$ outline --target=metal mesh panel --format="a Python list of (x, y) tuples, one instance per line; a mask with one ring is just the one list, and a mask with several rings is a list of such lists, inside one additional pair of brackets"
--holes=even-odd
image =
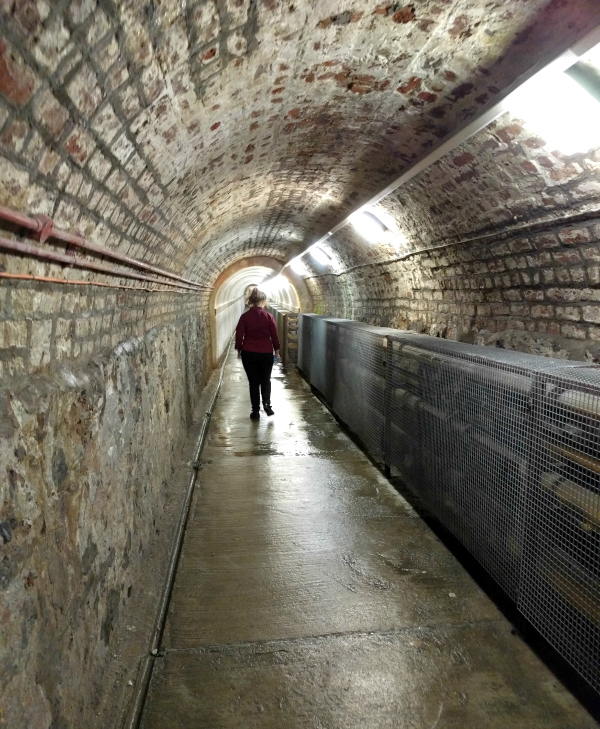
[(380, 462), (384, 462), (384, 397), (386, 384), (387, 346), (386, 334), (393, 331), (352, 322), (340, 322), (337, 326), (337, 354), (335, 362), (335, 384), (333, 398), (334, 409), (337, 414), (362, 441), (372, 456)]
[(567, 363), (511, 351), (483, 348), (429, 337), (400, 335), (391, 338), (389, 351), (386, 456), (441, 520), (468, 548), (513, 599), (518, 597), (523, 546), (523, 528), (531, 444), (531, 402), (535, 379), (563, 367), (570, 369), (581, 367), (581, 363)]
[(286, 319), (286, 346), (285, 350), (286, 364), (297, 364), (298, 360), (298, 314), (289, 312)]
[(582, 363), (556, 360), (499, 349), (485, 348), (350, 322), (331, 320), (318, 324), (320, 354), (312, 359), (310, 378), (329, 398), (332, 386), (329, 365), (335, 361), (332, 401), (335, 412), (360, 438), (375, 459), (393, 466), (515, 601), (520, 611), (596, 690), (600, 690), (600, 368)]
[(330, 406), (333, 402), (337, 354), (337, 340), (338, 334), (337, 323), (348, 321), (343, 319), (314, 317), (312, 321), (311, 338), (311, 349), (310, 382), (323, 396)]
[(533, 433), (530, 458), (530, 475), (525, 513), (523, 543), (523, 576), (518, 605), (523, 614), (596, 689), (600, 689), (600, 373), (597, 368), (557, 369), (536, 378), (533, 403)]
[(516, 599), (519, 577), (523, 506), (527, 472), (527, 448), (530, 428), (529, 405), (532, 375), (522, 366), (493, 358), (478, 356), (469, 345), (449, 348), (430, 338), (414, 337), (405, 339), (391, 338), (389, 357), (389, 395), (387, 403), (388, 423), (386, 449), (390, 465), (395, 466), (447, 527), (461, 540), (507, 592)]
[(315, 315), (305, 314), (298, 317), (298, 368), (303, 372), (306, 377), (309, 377), (310, 373), (311, 345), (312, 324)]
[(276, 321), (280, 342), (280, 352), (283, 364), (286, 366), (297, 363), (298, 359), (298, 314), (270, 304), (267, 309), (274, 317)]
[(287, 334), (286, 329), (286, 322), (287, 312), (282, 309), (278, 309), (277, 312), (276, 320), (279, 338), (280, 340), (280, 354), (284, 365), (286, 361), (286, 338)]

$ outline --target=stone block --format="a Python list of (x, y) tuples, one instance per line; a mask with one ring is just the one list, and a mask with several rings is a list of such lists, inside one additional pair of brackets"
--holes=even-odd
[(0, 322), (0, 331), (2, 335), (2, 339), (0, 343), (0, 348), (4, 349), (17, 348), (23, 348), (27, 346), (27, 340), (28, 334), (26, 321), (22, 320), (8, 320), (10, 321)]
[(561, 327), (561, 333), (563, 337), (572, 339), (583, 340), (587, 339), (587, 329), (581, 325), (569, 324), (563, 324)]
[(90, 67), (85, 63), (79, 70), (67, 87), (69, 95), (79, 110), (84, 116), (89, 117), (96, 111), (102, 100), (102, 93), (97, 83), (96, 76)]
[(592, 306), (583, 306), (583, 319), (585, 322), (596, 323), (600, 323), (600, 305), (596, 305)]
[(49, 364), (52, 358), (51, 343), (53, 324), (52, 320), (42, 320), (30, 319), (29, 324), (30, 333), (28, 346), (29, 352), (29, 367), (33, 370)]
[(68, 112), (57, 100), (50, 90), (46, 89), (42, 94), (37, 97), (34, 109), (34, 115), (36, 119), (53, 137), (58, 138), (62, 132), (69, 118)]
[(523, 293), (524, 299), (528, 301), (543, 301), (545, 297), (544, 291), (540, 289), (525, 289)]
[(544, 305), (534, 305), (531, 309), (531, 316), (534, 318), (552, 318), (554, 315), (554, 310), (552, 306)]
[(581, 321), (582, 317), (582, 313), (580, 307), (562, 306), (556, 306), (556, 318), (560, 320)]

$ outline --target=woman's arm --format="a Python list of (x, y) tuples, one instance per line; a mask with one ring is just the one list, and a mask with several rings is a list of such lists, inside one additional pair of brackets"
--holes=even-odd
[(241, 356), (241, 352), (244, 338), (245, 334), (245, 319), (243, 315), (239, 319), (236, 329), (235, 348), (238, 352), (238, 356)]

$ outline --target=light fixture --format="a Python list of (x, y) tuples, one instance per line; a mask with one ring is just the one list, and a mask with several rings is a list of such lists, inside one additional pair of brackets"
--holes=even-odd
[(527, 122), (528, 126), (545, 140), (549, 148), (558, 150), (567, 155), (586, 152), (590, 149), (600, 147), (600, 103), (573, 78), (568, 72), (540, 74), (540, 76), (527, 83), (515, 94), (510, 103), (511, 113)]
[(350, 221), (359, 233), (370, 243), (376, 243), (382, 240), (388, 230), (379, 218), (372, 213), (367, 211), (360, 211), (350, 216)]
[(307, 274), (306, 264), (302, 260), (300, 255), (290, 261), (289, 265), (292, 270), (297, 274), (303, 276)]
[(268, 293), (272, 294), (279, 293), (284, 286), (286, 281), (282, 275), (279, 274), (267, 281), (263, 285), (263, 289)]
[(332, 258), (324, 250), (320, 245), (314, 244), (309, 250), (312, 257), (320, 264), (324, 266), (331, 264)]

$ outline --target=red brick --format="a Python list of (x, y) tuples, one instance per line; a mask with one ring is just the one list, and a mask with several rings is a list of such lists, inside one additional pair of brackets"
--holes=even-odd
[(531, 314), (533, 318), (552, 318), (554, 315), (554, 311), (552, 306), (540, 305), (534, 305), (531, 310)]
[(404, 84), (398, 87), (397, 91), (403, 94), (408, 94), (412, 91), (420, 86), (422, 81), (420, 77), (413, 76)]
[(496, 131), (496, 133), (501, 140), (506, 143), (512, 142), (515, 139), (523, 132), (523, 128), (519, 124), (514, 123), (506, 126)]
[(542, 234), (541, 235), (533, 236), (531, 240), (534, 246), (538, 250), (542, 250), (556, 248), (560, 246), (560, 242), (555, 234)]
[(18, 106), (23, 106), (30, 99), (38, 84), (37, 78), (33, 71), (27, 66), (21, 58), (4, 39), (0, 38), (0, 91), (5, 97)]
[(401, 8), (395, 12), (392, 16), (392, 20), (396, 23), (405, 24), (415, 19), (415, 15), (413, 7), (408, 5)]
[(579, 245), (590, 242), (592, 238), (591, 232), (589, 228), (573, 228), (559, 233), (559, 238), (564, 245)]
[(468, 164), (474, 160), (474, 156), (468, 152), (453, 158), (453, 163), (458, 167)]

